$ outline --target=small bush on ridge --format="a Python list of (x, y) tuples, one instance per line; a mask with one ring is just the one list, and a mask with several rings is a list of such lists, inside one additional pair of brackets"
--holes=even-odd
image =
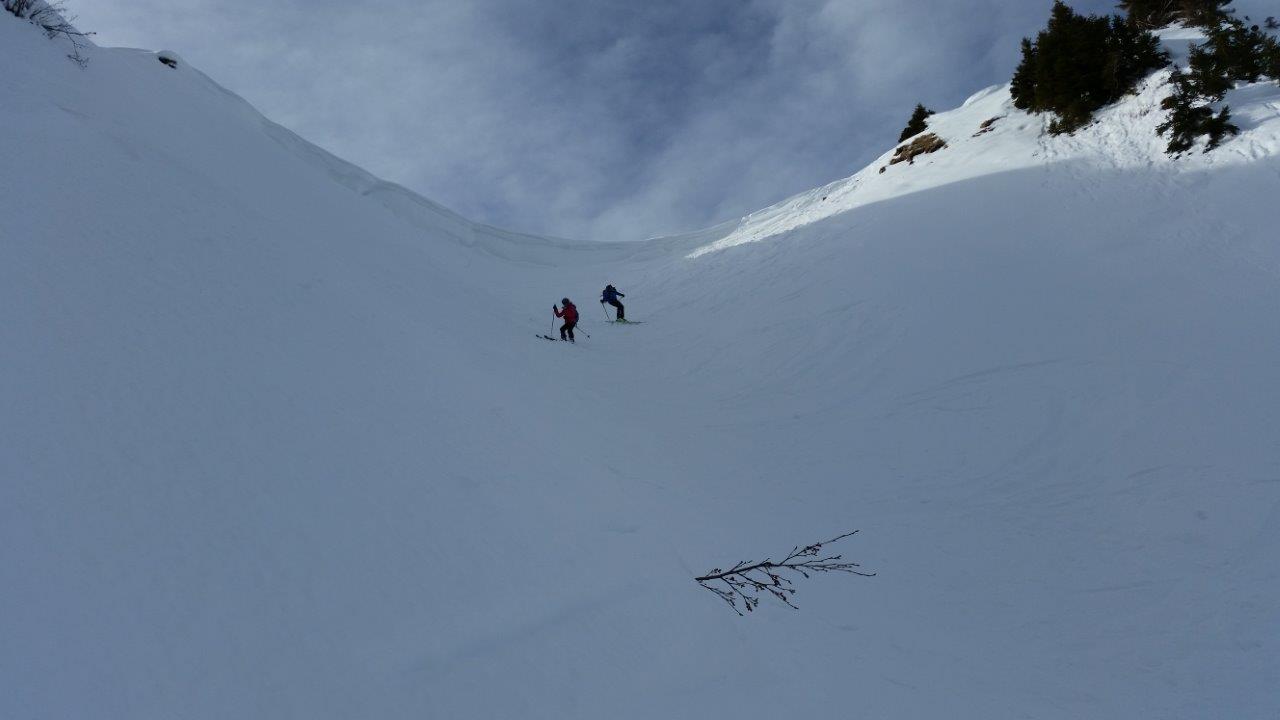
[(62, 2), (58, 1), (50, 2), (46, 0), (0, 0), (0, 7), (17, 17), (23, 19), (41, 28), (50, 39), (62, 37), (70, 42), (73, 51), (67, 56), (82, 67), (87, 64), (87, 59), (82, 53), (86, 40), (92, 34), (78, 30), (67, 17)]
[(934, 114), (934, 111), (928, 109), (922, 104), (918, 104), (899, 138), (900, 143), (926, 130), (928, 126), (927, 122), (927, 118)]

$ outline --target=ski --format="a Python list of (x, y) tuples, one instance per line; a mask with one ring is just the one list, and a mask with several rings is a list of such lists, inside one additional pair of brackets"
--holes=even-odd
[(620, 321), (614, 320), (610, 320), (609, 323), (612, 324), (633, 325), (644, 324), (644, 321), (634, 321), (624, 320)]

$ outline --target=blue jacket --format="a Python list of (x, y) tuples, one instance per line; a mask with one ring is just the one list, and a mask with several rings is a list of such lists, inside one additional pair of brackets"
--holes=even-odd
[(601, 302), (612, 302), (616, 301), (618, 297), (625, 297), (625, 294), (620, 293), (611, 284), (604, 289), (602, 296)]

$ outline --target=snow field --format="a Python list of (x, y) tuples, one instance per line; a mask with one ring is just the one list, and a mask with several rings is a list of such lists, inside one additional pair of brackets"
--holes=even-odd
[[(305, 144), (184, 63), (172, 70), (144, 51), (95, 49), (84, 72), (27, 26), (0, 15), (0, 178), (22, 198), (0, 213), (0, 478), (0, 715), (7, 717), (763, 717), (1271, 717), (1276, 711), (1280, 519), (1280, 344), (1275, 95), (1250, 87), (1230, 102), (1251, 127), (1216, 154), (1173, 163), (1144, 135), (1154, 91), (1145, 91), (1075, 138), (1043, 139), (1035, 120), (1010, 114), (977, 139), (978, 123), (1006, 111), (1007, 92), (992, 88), (935, 121), (951, 148), (879, 174), (878, 167), (730, 226), (636, 245), (589, 245), (481, 227)], [(858, 527), (863, 532), (834, 548), (880, 574), (872, 579), (824, 576), (798, 582), (799, 613), (771, 605), (740, 619), (691, 580), (713, 566), (772, 555)], [(531, 337), (549, 330), (551, 304), (567, 294), (592, 337), (571, 348)], [(605, 325), (594, 305), (605, 283), (618, 285), (639, 328)]]

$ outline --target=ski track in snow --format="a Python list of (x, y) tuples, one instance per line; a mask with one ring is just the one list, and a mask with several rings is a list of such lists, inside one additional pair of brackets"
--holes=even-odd
[[(1278, 712), (1280, 552), (1280, 285), (1274, 197), (1280, 189), (1280, 95), (1274, 85), (1240, 88), (1228, 99), (1244, 132), (1212, 154), (1169, 159), (1155, 134), (1161, 75), (1074, 137), (1046, 138), (1042, 121), (1009, 108), (1007, 87), (989, 88), (930, 124), (950, 147), (879, 173), (882, 163), (732, 224), (648, 243), (590, 245), (481, 227), (306, 143), (184, 63), (170, 70), (145, 51), (93, 49), (83, 72), (31, 27), (0, 13), (0, 177), (16, 198), (0, 216), (0, 639), (0, 717), (693, 718), (697, 717), (1268, 718)], [(835, 549), (878, 577), (817, 576), (797, 582), (799, 613), (769, 604), (740, 619), (692, 581), (695, 574), (861, 528)], [(577, 347), (545, 342), (551, 304), (566, 294), (585, 310)], [(610, 326), (590, 314), (604, 284), (617, 284), (640, 328)]]

